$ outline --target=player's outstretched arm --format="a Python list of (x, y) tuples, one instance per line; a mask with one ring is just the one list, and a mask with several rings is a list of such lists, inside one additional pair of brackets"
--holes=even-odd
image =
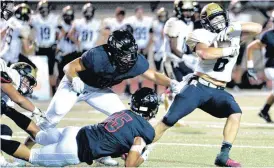
[(259, 50), (263, 48), (264, 46), (265, 48), (265, 44), (262, 43), (261, 40), (257, 39), (258, 40), (255, 40), (248, 45), (247, 50), (247, 55), (248, 59), (246, 60), (251, 61), (253, 60), (253, 53), (255, 50)]
[(171, 79), (166, 76), (163, 74), (155, 71), (151, 69), (149, 69), (141, 75), (143, 76), (143, 77), (149, 80), (154, 82), (155, 83), (159, 85), (166, 86), (170, 86), (171, 84)]
[(10, 99), (24, 109), (34, 113), (40, 113), (39, 109), (33, 105), (33, 103), (19, 93), (14, 87), (11, 83), (2, 83), (1, 86), (2, 91), (7, 94)]
[(210, 47), (207, 45), (203, 43), (198, 43), (195, 48), (195, 52), (201, 59), (206, 60), (218, 59), (219, 58), (229, 56), (234, 54), (235, 51), (236, 53), (239, 47), (239, 46), (232, 47), (220, 48)]
[(130, 150), (128, 154), (128, 156), (125, 162), (125, 167), (137, 167), (143, 163), (144, 162), (144, 158), (143, 160), (141, 153), (142, 155), (142, 152), (146, 145), (145, 140), (144, 142), (143, 138), (139, 137), (135, 137), (133, 145), (132, 145)]
[(262, 26), (260, 24), (252, 22), (240, 22), (241, 26), (242, 35), (241, 36), (241, 42), (247, 41), (251, 39), (260, 33), (261, 33), (262, 29)]

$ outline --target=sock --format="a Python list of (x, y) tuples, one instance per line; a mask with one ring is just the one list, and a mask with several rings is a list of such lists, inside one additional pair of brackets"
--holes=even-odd
[(138, 82), (138, 85), (139, 89), (142, 88), (142, 82)]
[(158, 92), (158, 85), (156, 84), (154, 84), (154, 89), (157, 94)]
[(268, 114), (269, 108), (270, 110), (271, 105), (267, 104), (265, 104), (264, 108), (260, 111), (264, 114)]
[(127, 84), (126, 83), (125, 90), (124, 92), (128, 94), (131, 94), (130, 90), (130, 86), (131, 85)]
[(232, 144), (228, 142), (224, 141), (223, 141), (221, 149), (220, 156), (228, 156), (231, 148), (232, 148)]

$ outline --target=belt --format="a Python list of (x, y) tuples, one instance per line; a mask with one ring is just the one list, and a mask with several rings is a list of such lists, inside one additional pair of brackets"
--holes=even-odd
[(224, 90), (225, 88), (226, 87), (218, 86), (212, 83), (207, 81), (204, 79), (200, 77), (199, 77), (197, 81), (203, 85), (208, 86), (206, 87), (210, 87), (216, 89)]

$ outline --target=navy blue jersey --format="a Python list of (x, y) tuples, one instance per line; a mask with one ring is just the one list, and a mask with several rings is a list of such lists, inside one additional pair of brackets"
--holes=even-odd
[(91, 165), (92, 160), (106, 156), (116, 157), (120, 157), (123, 153), (128, 153), (130, 149), (133, 144), (135, 137), (142, 137), (147, 144), (149, 144), (153, 141), (155, 134), (154, 128), (150, 124), (149, 122), (142, 117), (128, 110), (124, 111), (115, 113), (110, 116), (104, 121), (96, 125), (92, 125), (81, 128), (77, 136), (78, 152), (78, 156), (81, 162), (85, 162)]
[(272, 30), (269, 30), (265, 32), (261, 35), (260, 40), (262, 43), (266, 45), (266, 49), (265, 58), (267, 59), (265, 67), (274, 67), (274, 29), (270, 29)]
[(107, 45), (102, 45), (91, 49), (83, 54), (81, 58), (83, 64), (86, 69), (86, 70), (78, 73), (82, 81), (86, 84), (93, 87), (100, 88), (110, 87), (120, 83), (125, 79), (133, 78), (143, 73), (148, 70), (149, 66), (148, 61), (142, 55), (138, 54), (137, 61), (133, 67), (126, 73), (122, 74), (116, 71), (115, 72), (115, 68), (111, 62), (111, 58), (110, 60), (111, 55), (106, 52), (106, 49)]

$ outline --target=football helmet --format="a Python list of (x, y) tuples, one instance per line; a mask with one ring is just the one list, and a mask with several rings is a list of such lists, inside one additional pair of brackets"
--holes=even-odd
[(162, 7), (158, 9), (157, 12), (157, 16), (159, 21), (163, 23), (165, 23), (167, 21), (168, 17), (168, 11), (163, 7)]
[(193, 19), (194, 11), (193, 2), (188, 0), (175, 0), (174, 3), (174, 10), (175, 16), (179, 19), (184, 21), (187, 22), (191, 21)]
[(205, 6), (204, 7), (201, 12), (201, 23), (204, 28), (214, 33), (219, 33), (229, 25), (229, 19), (228, 12), (225, 10), (219, 5), (215, 3), (211, 3)]
[(132, 34), (129, 31), (125, 30), (116, 30), (110, 35), (107, 42), (110, 48), (111, 54), (115, 65), (118, 72), (123, 73), (125, 73), (132, 68), (135, 64), (137, 60), (137, 52), (138, 48), (134, 38)]
[(18, 19), (22, 21), (29, 21), (30, 17), (30, 15), (32, 12), (30, 8), (27, 4), (23, 3), (20, 4), (16, 6), (15, 5), (14, 12), (14, 16)]
[(19, 73), (20, 77), (20, 84), (18, 90), (22, 95), (28, 95), (32, 93), (33, 92), (33, 88), (37, 85), (36, 76), (36, 70), (30, 65), (26, 63), (22, 62), (18, 62), (11, 65), (11, 68), (16, 70)]
[(69, 6), (64, 7), (62, 11), (62, 17), (65, 23), (69, 25), (71, 24), (74, 19), (74, 12), (73, 8), (69, 5)]
[(47, 0), (42, 0), (38, 3), (37, 10), (38, 10), (42, 17), (47, 17), (49, 15), (50, 11), (50, 6)]
[(8, 20), (13, 14), (14, 1), (12, 0), (1, 0), (1, 18), (6, 19), (4, 20)]
[(84, 5), (82, 9), (82, 12), (84, 16), (87, 20), (91, 20), (93, 18), (95, 11), (95, 9), (91, 3), (88, 3)]
[(132, 96), (131, 99), (130, 107), (133, 112), (143, 117), (148, 120), (152, 118), (154, 118), (158, 111), (159, 103), (158, 96), (156, 92), (152, 89), (147, 87), (143, 87), (135, 92)]

